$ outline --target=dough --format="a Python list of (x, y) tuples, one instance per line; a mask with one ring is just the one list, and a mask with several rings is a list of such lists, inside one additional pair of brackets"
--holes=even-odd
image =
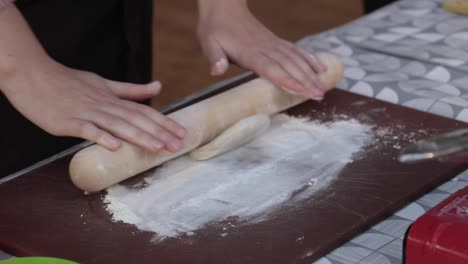
[(195, 160), (206, 160), (214, 157), (239, 147), (249, 142), (267, 130), (270, 126), (270, 116), (263, 114), (258, 114), (241, 120), (236, 123), (224, 131), (212, 141), (205, 145), (189, 153), (190, 157)]

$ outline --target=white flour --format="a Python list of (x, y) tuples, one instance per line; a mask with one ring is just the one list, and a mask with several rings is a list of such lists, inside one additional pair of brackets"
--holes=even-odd
[(173, 237), (183, 234), (190, 234), (207, 225), (235, 217), (238, 221), (254, 223), (267, 219), (269, 214), (277, 210), (286, 203), (295, 203), (308, 198), (319, 189), (326, 187), (353, 158), (372, 138), (371, 127), (354, 120), (346, 120), (327, 123), (311, 122), (307, 120), (278, 114), (272, 120), (272, 126), (270, 130), (247, 145), (208, 161), (194, 161), (185, 156), (169, 162), (155, 171), (145, 180), (149, 185), (138, 191), (119, 185), (109, 188), (105, 200), (108, 210), (113, 216), (113, 220), (136, 225), (141, 230), (155, 232), (159, 238)]

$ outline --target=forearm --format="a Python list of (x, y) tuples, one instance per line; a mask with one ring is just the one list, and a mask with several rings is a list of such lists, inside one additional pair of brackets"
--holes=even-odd
[(29, 26), (21, 14), (13, 4), (0, 11), (0, 91), (5, 92), (7, 81), (14, 77), (22, 70), (36, 66), (40, 69), (39, 65), (46, 60), (48, 60), (48, 56), (31, 30)]
[(12, 3), (14, 0), (0, 0), (0, 10), (5, 7)]
[(220, 13), (224, 15), (228, 15), (230, 11), (241, 9), (247, 9), (247, 0), (198, 0), (199, 15), (201, 19), (205, 18), (210, 15), (212, 15), (216, 13)]

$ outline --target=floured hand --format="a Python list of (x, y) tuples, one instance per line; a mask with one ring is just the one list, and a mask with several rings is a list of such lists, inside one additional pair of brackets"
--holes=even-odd
[(279, 38), (256, 19), (249, 11), (245, 0), (199, 0), (200, 18), (198, 29), (198, 35), (204, 52), (210, 61), (212, 75), (221, 75), (228, 69), (228, 59), (243, 67), (250, 69), (259, 75), (292, 92), (304, 95), (313, 99), (321, 99), (327, 90), (317, 78), (315, 74), (326, 71), (326, 67), (314, 56), (306, 51), (287, 41)]

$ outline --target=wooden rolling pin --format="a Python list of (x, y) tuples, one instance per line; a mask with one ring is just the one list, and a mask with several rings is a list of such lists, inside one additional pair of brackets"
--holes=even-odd
[[(303, 102), (309, 99), (302, 96), (293, 94), (275, 86), (269, 81), (259, 78), (248, 82), (217, 95), (192, 105), (173, 113), (168, 116), (183, 126), (187, 129), (187, 135), (183, 142), (183, 148), (177, 153), (162, 151), (158, 153), (151, 153), (131, 144), (124, 143), (119, 150), (112, 152), (99, 145), (93, 145), (82, 150), (75, 154), (70, 164), (69, 170), (72, 182), (79, 188), (87, 192), (94, 192), (102, 190), (110, 186), (193, 150), (199, 146), (210, 141), (224, 130), (238, 121), (255, 114), (270, 114), (277, 113)], [(328, 71), (318, 76), (323, 84), (330, 89), (335, 87), (343, 76), (343, 66), (335, 55), (323, 53), (318, 55), (319, 59), (328, 67)]]

